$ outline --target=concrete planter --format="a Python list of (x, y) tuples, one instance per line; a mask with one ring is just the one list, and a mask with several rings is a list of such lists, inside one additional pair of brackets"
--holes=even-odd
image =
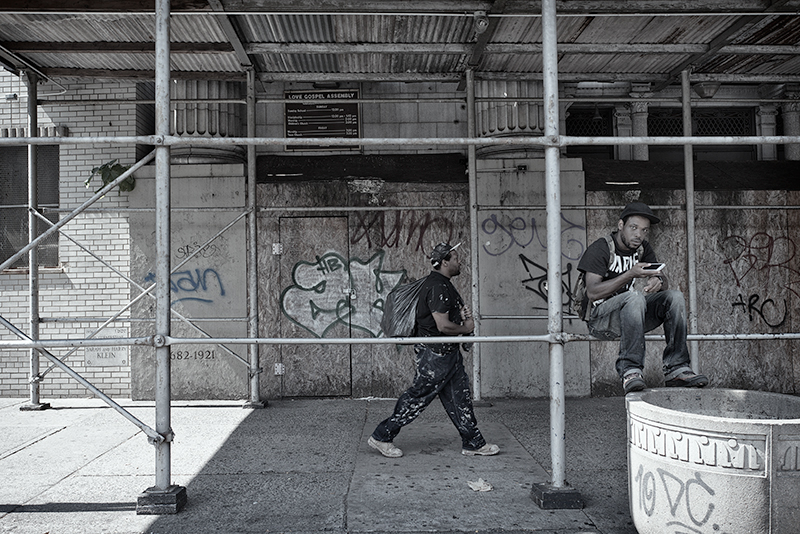
[(656, 389), (627, 395), (629, 494), (630, 511), (639, 534), (694, 533), (723, 534), (746, 533), (785, 533), (800, 532), (800, 397), (753, 391), (717, 389)]

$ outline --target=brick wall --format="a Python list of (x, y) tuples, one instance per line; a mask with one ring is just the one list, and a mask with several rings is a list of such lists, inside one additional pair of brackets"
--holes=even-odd
[[(101, 326), (95, 318), (108, 318), (124, 307), (129, 299), (129, 284), (63, 234), (59, 239), (59, 268), (40, 269), (39, 282), (40, 338), (85, 338), (86, 330)], [(45, 102), (39, 107), (39, 127), (64, 126), (69, 136), (135, 136), (136, 119), (134, 105), (125, 103), (91, 103), (92, 99), (135, 98), (135, 84), (104, 81), (77, 84), (60, 81), (62, 87), (49, 83), (39, 84), (39, 98)], [(67, 235), (124, 274), (129, 273), (129, 237), (127, 217), (113, 210), (127, 207), (126, 195), (113, 191), (91, 207), (112, 210), (108, 213), (84, 213), (72, 220), (63, 230)], [(88, 190), (84, 183), (93, 168), (114, 158), (127, 165), (134, 164), (135, 148), (131, 146), (85, 145), (60, 145), (60, 207), (73, 210), (90, 198), (101, 182), (96, 177)], [(26, 272), (0, 272), (0, 314), (23, 331), (28, 332), (28, 277)], [(64, 362), (111, 397), (128, 397), (130, 390), (130, 367), (88, 367), (84, 365), (83, 349), (77, 349)], [(0, 349), (0, 396), (28, 397), (29, 350)], [(16, 77), (2, 73), (0, 80), (2, 94), (17, 93), (20, 100), (12, 104), (0, 102), (0, 127), (23, 127), (25, 120), (15, 109), (26, 106), (27, 93)], [(46, 373), (40, 389), (42, 399), (72, 396), (90, 396), (91, 392), (57, 368)], [(73, 349), (52, 349), (55, 355), (62, 358)], [(52, 364), (42, 356), (40, 367), (43, 372)], [(0, 332), (1, 339), (15, 339), (14, 335), (4, 330)], [(82, 99), (82, 103), (60, 103), (60, 101)], [(127, 323), (113, 323), (118, 327), (127, 327)]]

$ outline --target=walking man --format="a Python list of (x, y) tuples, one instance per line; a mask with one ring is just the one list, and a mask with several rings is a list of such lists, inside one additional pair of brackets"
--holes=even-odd
[[(589, 246), (578, 264), (578, 270), (585, 273), (586, 292), (591, 307), (587, 314), (587, 325), (590, 333), (599, 339), (610, 340), (620, 339), (619, 355), (616, 361), (616, 370), (622, 381), (625, 394), (643, 390), (646, 386), (643, 376), (645, 353), (645, 334), (663, 324), (666, 342), (662, 360), (666, 387), (703, 387), (708, 384), (708, 377), (693, 372), (690, 365), (690, 356), (686, 341), (687, 328), (684, 296), (681, 292), (669, 289), (668, 281), (647, 239), (651, 225), (659, 223), (659, 219), (645, 203), (632, 202), (622, 210), (616, 231), (608, 238), (600, 238)], [(647, 279), (641, 291), (634, 290), (634, 282), (638, 279)]]
[[(380, 423), (368, 439), (368, 444), (387, 457), (395, 458), (403, 456), (403, 452), (393, 444), (393, 440), (404, 426), (412, 422), (438, 395), (445, 410), (461, 436), (462, 442), (462, 454), (470, 456), (489, 456), (499, 453), (499, 446), (492, 444), (487, 444), (478, 428), (474, 413), (468, 377), (465, 371), (458, 342), (448, 343), (427, 343), (414, 345), (416, 372), (412, 386), (399, 397), (391, 416)], [(430, 256), (433, 269), (421, 287), (416, 313), (415, 337), (434, 337), (467, 335), (473, 332), (474, 326), (471, 310), (465, 306), (461, 297), (449, 279), (461, 273), (457, 248), (460, 244), (451, 247), (448, 243), (441, 243), (435, 246)]]

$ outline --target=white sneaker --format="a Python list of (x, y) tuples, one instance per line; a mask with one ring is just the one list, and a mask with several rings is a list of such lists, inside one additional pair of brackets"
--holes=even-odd
[(483, 447), (475, 450), (462, 449), (462, 454), (468, 456), (490, 456), (498, 454), (500, 450), (498, 445), (486, 443)]
[(368, 445), (375, 449), (379, 451), (383, 456), (391, 458), (398, 458), (403, 456), (402, 450), (395, 446), (394, 446), (392, 442), (383, 442), (376, 440), (371, 436), (368, 439)]

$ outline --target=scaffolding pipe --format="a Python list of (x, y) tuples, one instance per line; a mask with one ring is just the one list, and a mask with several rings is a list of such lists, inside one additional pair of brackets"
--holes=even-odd
[[(258, 337), (258, 271), (257, 248), (257, 212), (256, 208), (257, 180), (256, 150), (254, 145), (248, 145), (247, 150), (247, 241), (248, 245), (247, 258), (248, 292), (248, 337)], [(249, 345), (248, 349), (249, 363), (249, 401), (247, 405), (251, 407), (264, 407), (260, 399), (260, 376), (259, 345)], [(255, 86), (256, 75), (254, 70), (251, 66), (247, 71), (247, 133), (249, 137), (255, 137), (256, 133)]]
[[(705, 136), (701, 137), (665, 136), (594, 137), (558, 135), (554, 136), (485, 137), (466, 138), (462, 137), (420, 138), (358, 138), (357, 144), (367, 146), (393, 145), (400, 146), (428, 146), (432, 145), (447, 146), (555, 146), (561, 148), (569, 146), (664, 145), (721, 145), (800, 144), (800, 136)], [(0, 146), (15, 146), (31, 144), (44, 145), (84, 145), (105, 144), (117, 146), (140, 144), (175, 147), (182, 146), (212, 147), (217, 146), (225, 147), (246, 145), (263, 146), (282, 146), (287, 145), (310, 146), (326, 145), (333, 146), (353, 146), (353, 138), (323, 138), (301, 137), (290, 138), (272, 137), (229, 137), (225, 138), (164, 136), (155, 136), (42, 138), (21, 137), (15, 138), (0, 138)]]
[[(156, 287), (155, 291), (156, 301), (155, 325), (156, 339), (165, 340), (171, 334), (170, 317), (171, 300), (170, 289), (170, 263), (171, 259), (170, 240), (170, 146), (157, 146), (155, 150), (156, 228), (156, 265), (155, 269)], [(155, 444), (155, 491), (167, 492), (171, 485), (171, 445), (172, 437), (170, 403), (171, 403), (170, 350), (169, 346), (157, 343), (155, 348), (156, 370), (155, 397), (156, 431), (166, 439)], [(156, 18), (155, 22), (156, 44), (155, 83), (155, 133), (165, 137), (170, 131), (170, 17), (169, 0), (156, 0)]]
[[(433, 208), (437, 210), (461, 211), (465, 209), (463, 205), (453, 206), (437, 206), (349, 206), (327, 207), (301, 206), (267, 207), (257, 208), (258, 212), (284, 213), (289, 212), (367, 212), (429, 210)], [(743, 205), (696, 205), (694, 209), (734, 209), (738, 210), (747, 209), (800, 209), (800, 205)], [(547, 205), (501, 205), (479, 204), (478, 209), (483, 211), (490, 210), (532, 210), (536, 209), (545, 210)], [(149, 211), (155, 211), (150, 208), (117, 208), (98, 209), (88, 208), (83, 213), (117, 213)], [(619, 210), (621, 206), (567, 205), (562, 204), (562, 210)], [(231, 212), (240, 212), (241, 208), (172, 208), (173, 213), (181, 211)], [(684, 209), (684, 205), (652, 205), (651, 209)], [(51, 209), (41, 209), (40, 212), (71, 212), (71, 209)], [(494, 172), (519, 172), (514, 169), (501, 169)], [(16, 207), (28, 208), (26, 204), (22, 206), (0, 206), (0, 209)]]
[[(36, 347), (35, 350), (39, 351), (49, 359), (57, 366), (67, 374), (100, 398), (122, 415), (137, 426), (153, 441), (159, 441), (163, 439), (160, 434), (125, 410), (113, 400), (82, 377), (58, 358), (46, 350), (42, 347)], [(32, 341), (30, 337), (25, 334), (0, 315), (0, 323), (22, 339)]]
[[(685, 143), (684, 151), (685, 193), (687, 245), (688, 287), (688, 334), (697, 334), (697, 287), (695, 223), (695, 199), (693, 153), (693, 146)], [(686, 69), (681, 72), (682, 102), (682, 112), (683, 134), (688, 137), (692, 135), (692, 115), (691, 111), (689, 73)], [(693, 339), (689, 344), (692, 370), (696, 373), (700, 373), (699, 350), (699, 343)]]
[[(561, 291), (555, 289), (561, 287), (561, 236), (560, 149), (556, 146), (545, 146), (545, 191), (547, 207), (547, 267), (549, 334), (555, 338), (561, 335), (562, 329)], [(551, 485), (557, 489), (565, 488), (566, 480), (565, 392), (564, 383), (564, 345), (555, 340), (549, 344), (550, 364), (550, 413)], [(559, 118), (556, 7), (555, 0), (542, 0), (543, 88), (545, 123), (545, 138), (557, 138), (559, 134)]]
[[(73, 339), (52, 339), (35, 341), (29, 340), (2, 340), (0, 347), (11, 349), (20, 349), (33, 348), (40, 349), (78, 346), (82, 347), (175, 345), (180, 344), (193, 345), (213, 343), (218, 344), (298, 345), (411, 345), (424, 342), (439, 343), (452, 342), (452, 337), (402, 338), (179, 338), (171, 337), (164, 339), (151, 337), (133, 338)], [(545, 334), (541, 335), (484, 336), (469, 337), (468, 342), (473, 343), (543, 342), (550, 343), (564, 343), (599, 340), (587, 334), (562, 333), (558, 335)], [(800, 339), (800, 333), (759, 334), (687, 334), (687, 340), (710, 341), (780, 341)], [(647, 341), (664, 341), (663, 335), (645, 335)], [(0, 324), (10, 324), (5, 320), (0, 317)]]
[[(38, 246), (33, 246), (28, 250), (29, 320), (29, 331), (31, 339), (38, 340), (40, 336), (39, 322), (39, 271)], [(38, 169), (38, 145), (28, 145), (28, 232), (29, 242), (35, 241), (38, 233)], [(49, 404), (42, 404), (40, 400), (40, 382), (36, 379), (40, 371), (39, 351), (31, 349), (29, 355), (29, 371), (30, 375), (29, 390), (29, 405), (24, 406), (24, 409), (43, 409), (49, 407)], [(38, 130), (38, 111), (37, 106), (38, 84), (38, 77), (35, 72), (27, 71), (26, 76), (28, 95), (27, 109), (28, 121), (28, 132), (31, 137), (37, 136)]]
[[(476, 148), (471, 145), (468, 149), (469, 201), (470, 227), (470, 253), (472, 302), (474, 326), (474, 335), (480, 335), (481, 313), (478, 268), (478, 210)], [(468, 127), (468, 135), (473, 138), (476, 134), (474, 75), (472, 69), (467, 69), (466, 74)], [(481, 400), (482, 396), (481, 375), (481, 350), (480, 345), (472, 345), (473, 382), (473, 394), (476, 401)]]

